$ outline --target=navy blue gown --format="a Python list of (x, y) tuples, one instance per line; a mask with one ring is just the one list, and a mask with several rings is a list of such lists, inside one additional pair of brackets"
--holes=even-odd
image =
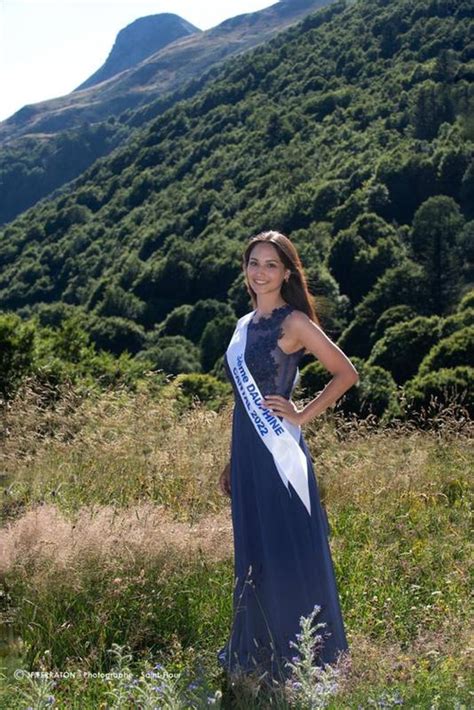
[[(326, 626), (317, 632), (323, 636), (324, 643), (315, 660), (318, 665), (335, 662), (340, 652), (348, 649), (328, 539), (330, 530), (325, 510), (322, 506), (309, 452), (302, 433), (299, 444), (309, 461), (311, 516), (289, 482), (289, 493), (278, 473), (272, 456), (258, 435), (240, 398), (225, 357), (225, 371), (234, 389), (235, 405), (233, 415), (231, 453), (231, 502), (234, 539), (234, 569), (233, 622), (229, 640), (217, 654), (218, 663), (231, 674), (254, 672), (266, 674), (266, 679), (284, 681), (290, 674), (284, 663), (295, 656), (296, 650), (290, 644), (300, 632), (300, 616), (309, 616), (316, 604), (322, 608), (316, 616), (315, 623), (325, 622)], [(276, 343), (283, 335), (283, 321), (293, 308), (289, 303), (273, 310), (270, 315), (256, 321), (255, 315), (248, 325), (245, 360), (263, 396), (277, 393), (290, 400), (297, 367), (305, 349), (287, 355)]]

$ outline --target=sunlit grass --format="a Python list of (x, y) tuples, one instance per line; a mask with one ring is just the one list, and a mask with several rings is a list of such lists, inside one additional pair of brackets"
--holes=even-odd
[[(51, 407), (42, 406), (34, 392), (25, 390), (3, 415), (2, 468), (6, 476), (0, 556), (1, 608), (10, 640), (3, 657), (6, 707), (37, 707), (51, 696), (61, 707), (104, 708), (124, 689), (116, 678), (104, 677), (115, 668), (111, 648), (127, 648), (134, 687), (156, 701), (154, 688), (179, 680), (177, 708), (199, 676), (200, 701), (219, 706), (222, 675), (215, 654), (225, 641), (232, 621), (233, 553), (229, 502), (219, 492), (217, 478), (229, 455), (231, 404), (217, 414), (198, 406), (181, 415), (171, 396), (111, 392), (100, 397), (80, 397), (70, 389)], [(469, 684), (471, 638), (469, 582), (471, 551), (469, 528), (474, 462), (471, 424), (447, 411), (436, 414), (421, 427), (402, 422), (384, 429), (370, 420), (348, 422), (333, 413), (312, 422), (304, 431), (331, 526), (331, 546), (351, 654), (351, 666), (339, 676), (337, 690), (318, 699), (330, 708), (405, 707), (469, 707), (474, 689)], [(47, 679), (13, 678), (14, 668), (89, 674), (56, 679), (50, 688)], [(250, 681), (234, 690), (242, 707), (269, 707)], [(293, 692), (285, 696), (271, 695), (271, 707), (310, 707), (301, 694)], [(150, 685), (145, 674), (157, 665), (165, 669), (158, 685)], [(136, 698), (123, 701), (136, 708)]]

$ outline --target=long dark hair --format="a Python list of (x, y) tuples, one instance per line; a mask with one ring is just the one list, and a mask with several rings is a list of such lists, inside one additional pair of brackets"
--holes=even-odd
[(283, 281), (281, 288), (281, 296), (286, 302), (305, 313), (313, 321), (320, 326), (320, 322), (316, 312), (314, 298), (309, 291), (303, 267), (297, 250), (289, 238), (277, 231), (264, 231), (250, 238), (249, 242), (244, 251), (242, 264), (246, 286), (251, 298), (253, 306), (257, 308), (257, 299), (256, 294), (248, 281), (246, 272), (252, 249), (257, 243), (270, 243), (275, 247), (283, 264), (291, 272), (288, 281)]

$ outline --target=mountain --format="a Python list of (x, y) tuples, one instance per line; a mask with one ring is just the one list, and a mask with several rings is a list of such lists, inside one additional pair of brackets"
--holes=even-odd
[[(181, 98), (190, 96), (201, 87), (203, 77), (229, 57), (238, 55), (269, 40), (279, 32), (333, 0), (283, 0), (263, 10), (234, 17), (207, 31), (191, 33), (192, 26), (180, 18), (160, 15), (146, 19), (145, 27), (150, 27), (150, 20), (166, 29), (157, 34), (170, 40), (172, 31), (187, 31), (188, 35), (170, 42), (143, 60), (98, 83), (102, 71), (112, 72), (116, 63), (111, 66), (109, 62), (75, 91), (66, 96), (25, 107), (0, 124), (0, 223), (8, 221), (38, 201), (77, 176), (98, 158), (106, 154), (130, 137), (135, 128), (142, 125)], [(137, 28), (128, 28), (135, 34), (142, 25), (139, 20)], [(116, 46), (123, 47), (123, 41), (117, 38)]]
[(78, 87), (76, 91), (88, 88), (104, 81), (138, 64), (167, 45), (180, 38), (202, 32), (197, 28), (173, 13), (163, 13), (155, 15), (139, 18), (119, 32), (112, 49), (104, 65)]
[[(186, 357), (200, 357), (204, 372), (217, 366), (236, 316), (247, 312), (250, 304), (241, 273), (241, 254), (248, 237), (270, 227), (288, 234), (298, 247), (325, 326), (349, 355), (373, 360), (375, 369), (366, 383), (394, 382), (414, 372), (435, 341), (440, 345), (433, 368), (464, 366), (472, 332), (472, 308), (460, 309), (461, 298), (473, 285), (474, 185), (473, 70), (474, 50), (469, 41), (471, 10), (469, 1), (405, 0), (360, 0), (356, 5), (339, 2), (310, 15), (269, 42), (219, 66), (189, 98), (179, 100), (136, 131), (132, 139), (92, 165), (67, 191), (28, 210), (0, 232), (0, 308), (28, 316), (58, 320), (65, 308), (83, 314), (97, 345), (119, 353), (166, 348), (179, 350), (174, 367), (190, 367)], [(393, 327), (408, 324), (404, 333), (376, 348)]]
[[(145, 104), (166, 92), (172, 91), (191, 78), (198, 76), (215, 64), (229, 57), (243, 52), (266, 41), (283, 29), (320, 7), (329, 4), (332, 0), (282, 0), (274, 5), (263, 10), (234, 17), (205, 32), (195, 32), (169, 43), (142, 61), (98, 84), (94, 81), (92, 85), (62, 97), (26, 106), (11, 117), (0, 123), (0, 142), (9, 141), (21, 135), (35, 133), (50, 133), (79, 125), (82, 121), (95, 122), (137, 106)], [(160, 24), (163, 16), (158, 15), (155, 20)]]

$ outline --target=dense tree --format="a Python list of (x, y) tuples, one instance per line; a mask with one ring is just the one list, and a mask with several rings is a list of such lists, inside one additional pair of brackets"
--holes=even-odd
[(418, 316), (412, 320), (406, 321), (389, 327), (385, 332), (382, 338), (375, 343), (368, 360), (368, 364), (380, 366), (391, 373), (394, 379), (398, 384), (402, 384), (415, 375), (422, 360), (439, 340), (440, 328), (440, 318), (436, 316), (428, 317)]
[(22, 378), (33, 369), (35, 337), (35, 332), (32, 325), (23, 323), (20, 317), (13, 314), (0, 314), (0, 397), (9, 397), (15, 390)]
[(414, 255), (417, 261), (423, 265), (428, 283), (430, 302), (430, 307), (434, 313), (441, 314), (449, 310), (457, 299), (461, 285), (459, 281), (459, 271), (461, 267), (461, 256), (458, 244), (458, 238), (464, 223), (459, 207), (452, 198), (441, 195), (430, 198), (419, 207), (414, 218), (411, 242)]
[(98, 350), (106, 350), (115, 354), (120, 354), (126, 351), (132, 354), (139, 352), (142, 348), (145, 340), (145, 334), (142, 328), (133, 322), (121, 317), (113, 316), (107, 317), (93, 318), (87, 326), (92, 340), (95, 344)]
[(220, 381), (210, 374), (180, 374), (175, 378), (174, 383), (179, 389), (178, 399), (178, 403), (183, 403), (188, 407), (197, 402), (204, 403), (212, 410), (217, 411), (225, 404), (231, 391), (231, 385)]
[(446, 368), (451, 368), (468, 365), (472, 362), (472, 354), (474, 351), (474, 326), (469, 326), (456, 331), (451, 335), (441, 340), (438, 344), (433, 347), (420, 364), (419, 373), (422, 376), (439, 369)]
[(143, 360), (150, 363), (152, 368), (158, 370), (162, 370), (167, 374), (176, 375), (180, 373), (186, 373), (201, 372), (200, 353), (200, 349), (180, 334), (176, 336), (163, 336), (157, 339), (156, 343), (141, 351), (137, 357), (139, 360)]
[(369, 357), (371, 346), (370, 335), (379, 317), (389, 308), (395, 305), (405, 305), (422, 314), (427, 313), (426, 302), (428, 289), (425, 275), (421, 266), (407, 260), (399, 266), (387, 270), (378, 280), (370, 292), (355, 309), (355, 318), (342, 334), (337, 343), (350, 353), (362, 357)]
[(371, 343), (375, 343), (382, 338), (387, 330), (393, 326), (413, 319), (416, 315), (414, 310), (410, 306), (402, 304), (387, 308), (377, 320), (373, 329), (370, 334), (370, 339)]
[(462, 309), (441, 320), (440, 329), (440, 336), (442, 339), (446, 338), (455, 332), (469, 326), (474, 326), (474, 304), (470, 307)]
[[(247, 239), (262, 229), (277, 228), (291, 236), (299, 248), (326, 329), (349, 354), (369, 358), (372, 347), (392, 327), (411, 316), (444, 315), (441, 336), (462, 331), (470, 315), (452, 317), (460, 296), (472, 285), (472, 228), (474, 132), (472, 128), (472, 51), (465, 3), (395, 0), (391, 3), (362, 0), (357, 3), (336, 3), (284, 32), (274, 41), (217, 67), (211, 76), (191, 86), (186, 98), (176, 96), (127, 116), (127, 129), (136, 128), (130, 141), (93, 165), (66, 188), (7, 225), (0, 235), (0, 308), (18, 310), (25, 319), (34, 313), (43, 314), (43, 324), (57, 329), (69, 314), (46, 309), (60, 303), (86, 316), (85, 327), (95, 344), (116, 354), (152, 350), (163, 336), (186, 337), (186, 343), (174, 342), (182, 354), (173, 361), (172, 346), (160, 362), (175, 371), (204, 365), (222, 373), (221, 319), (233, 321), (253, 307), (241, 273), (241, 255)], [(190, 358), (187, 341), (199, 346), (207, 328), (203, 352)], [(17, 154), (27, 173), (38, 168), (36, 155), (28, 162)], [(124, 124), (118, 121), (101, 138), (107, 141)], [(67, 141), (61, 144), (61, 155), (74, 158)]]
[(204, 330), (200, 340), (202, 354), (201, 358), (203, 369), (208, 372), (214, 365), (218, 357), (222, 355), (226, 348), (235, 328), (235, 319), (229, 315), (215, 319), (207, 324)]
[(353, 362), (358, 371), (360, 379), (356, 386), (350, 388), (338, 403), (338, 407), (348, 414), (356, 414), (363, 417), (373, 415), (388, 420), (398, 415), (400, 411), (397, 395), (397, 387), (390, 372), (379, 366), (371, 365), (355, 356)]
[(407, 401), (408, 412), (427, 410), (433, 405), (437, 406), (449, 404), (454, 400), (467, 409), (470, 416), (474, 416), (474, 368), (469, 366), (458, 366), (451, 368), (443, 368), (417, 376), (405, 384), (404, 391)]

